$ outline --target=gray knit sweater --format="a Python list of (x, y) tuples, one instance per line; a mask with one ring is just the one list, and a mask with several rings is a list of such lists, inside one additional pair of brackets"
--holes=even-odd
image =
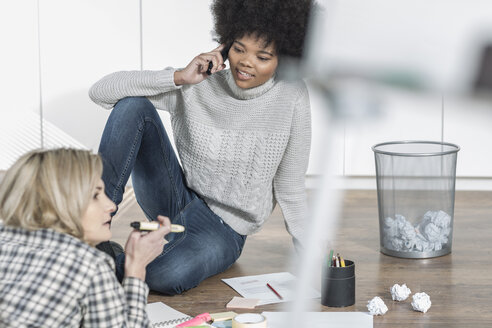
[(209, 207), (238, 233), (248, 235), (258, 231), (272, 212), (277, 201), (280, 205), (289, 233), (298, 240), (302, 240), (307, 210), (305, 186), (305, 176), (309, 158), (311, 130), (309, 97), (306, 86), (302, 81), (296, 82), (276, 81), (272, 79), (257, 87), (249, 89), (241, 89), (235, 83), (229, 69), (215, 73), (199, 84), (179, 86), (174, 85), (174, 68), (159, 71), (126, 71), (113, 73), (103, 78), (92, 87), (89, 93), (92, 100), (105, 108), (111, 109), (119, 99), (130, 96), (146, 96), (156, 108), (170, 112), (176, 147), (182, 164), (188, 187), (192, 189), (207, 203)]

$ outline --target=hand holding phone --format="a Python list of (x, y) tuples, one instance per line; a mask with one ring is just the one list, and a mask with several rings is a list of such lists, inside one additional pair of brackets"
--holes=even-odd
[[(210, 52), (204, 53), (197, 56), (183, 69), (174, 71), (174, 83), (178, 86), (188, 84), (196, 84), (201, 82), (212, 74), (212, 70), (216, 71), (221, 70), (225, 67), (224, 62), (227, 58), (228, 53), (230, 46), (221, 45)], [(214, 59), (215, 59), (217, 67), (214, 69)], [(221, 59), (218, 54), (220, 48), (220, 54), (222, 57)]]
[[(220, 52), (224, 62), (227, 60), (229, 49), (230, 51), (231, 45), (227, 45), (229, 46), (225, 46)], [(208, 68), (206, 72), (207, 75), (211, 75), (212, 74), (211, 71), (213, 67), (213, 63), (211, 60), (208, 65)]]

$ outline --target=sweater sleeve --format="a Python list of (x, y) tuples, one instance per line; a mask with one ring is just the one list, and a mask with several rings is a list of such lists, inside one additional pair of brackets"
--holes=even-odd
[(98, 269), (95, 273), (93, 277), (84, 301), (84, 309), (83, 327), (143, 327), (150, 327), (150, 323), (145, 310), (148, 288), (144, 281), (134, 278), (125, 278), (123, 281), (123, 289), (117, 280), (115, 275), (110, 266), (106, 265), (98, 265)]
[(123, 71), (112, 73), (102, 78), (91, 87), (89, 91), (89, 97), (97, 104), (107, 109), (111, 109), (121, 99), (128, 97), (146, 96), (152, 102), (157, 109), (168, 110), (175, 107), (177, 90), (182, 86), (176, 86), (174, 82), (174, 75), (175, 69), (169, 67), (159, 71)]
[(301, 89), (301, 94), (296, 103), (293, 115), (289, 140), (283, 156), (275, 175), (274, 180), (274, 195), (282, 211), (287, 229), (295, 241), (299, 241), (302, 243), (305, 227), (305, 223), (307, 214), (307, 197), (305, 187), (305, 176), (309, 160), (311, 137), (311, 120), (309, 98), (306, 86)]

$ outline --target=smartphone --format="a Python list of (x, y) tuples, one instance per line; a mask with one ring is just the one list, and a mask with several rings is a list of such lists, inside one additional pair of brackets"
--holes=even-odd
[(227, 60), (229, 51), (232, 45), (232, 44), (227, 45), (229, 46), (224, 47), (224, 48), (221, 52), (222, 58), (223, 56), (223, 61), (225, 62)]
[[(222, 49), (221, 51), (221, 55), (223, 59), (224, 63), (227, 59), (228, 55), (228, 53), (232, 45), (231, 43), (229, 46), (224, 47), (223, 51)], [(211, 70), (213, 67), (213, 63), (214, 62), (210, 61), (208, 67), (207, 72), (206, 70), (207, 75), (212, 75)]]

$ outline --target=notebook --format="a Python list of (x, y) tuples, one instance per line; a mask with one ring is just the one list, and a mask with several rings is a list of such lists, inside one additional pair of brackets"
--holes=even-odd
[(149, 303), (146, 305), (146, 309), (149, 319), (153, 328), (173, 328), (180, 323), (188, 320), (193, 318), (189, 316), (172, 308), (161, 302), (156, 302), (154, 303)]

